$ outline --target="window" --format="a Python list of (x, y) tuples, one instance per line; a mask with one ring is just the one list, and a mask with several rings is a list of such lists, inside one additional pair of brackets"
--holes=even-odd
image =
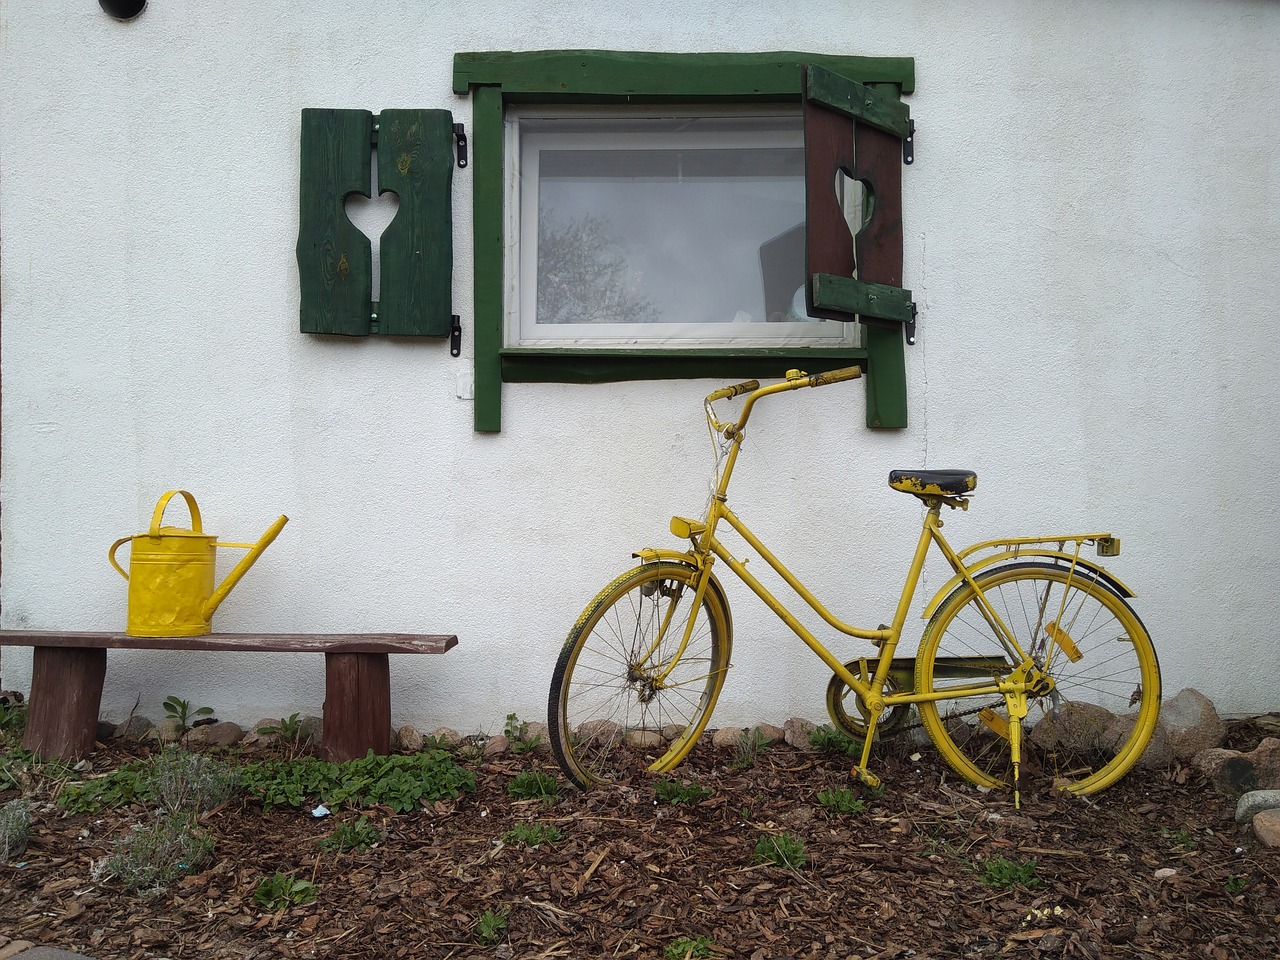
[(781, 104), (771, 109), (752, 108), (513, 109), (506, 116), (509, 234), (515, 241), (508, 263), (506, 346), (599, 348), (620, 345), (654, 349), (678, 349), (694, 346), (855, 346), (856, 325), (810, 317), (804, 301), (805, 158), (800, 108)]
[[(909, 318), (910, 293), (901, 289), (900, 171), (885, 166), (886, 142), (896, 144), (900, 169), (907, 110), (897, 99), (914, 86), (914, 60), (797, 54), (668, 54), (597, 51), (470, 52), (454, 55), (454, 92), (473, 97), (475, 429), (493, 432), (501, 427), (501, 385), (505, 382), (604, 382), (629, 379), (777, 377), (790, 366), (819, 371), (857, 363), (865, 369), (868, 426), (901, 427), (907, 422), (902, 327)], [(835, 118), (820, 125), (819, 151), (809, 141), (810, 104)], [(876, 163), (868, 170), (861, 159), (868, 116), (881, 140), (866, 152)], [(815, 260), (814, 223), (821, 220), (823, 256)], [(564, 280), (581, 275), (595, 277), (596, 287)], [(808, 306), (796, 295), (803, 282)]]

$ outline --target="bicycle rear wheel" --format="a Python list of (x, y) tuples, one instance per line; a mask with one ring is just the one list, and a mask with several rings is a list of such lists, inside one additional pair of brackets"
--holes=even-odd
[[(683, 563), (657, 562), (631, 569), (602, 589), (575, 623), (562, 649), (551, 681), (548, 708), (551, 748), (566, 776), (580, 788), (621, 779), (643, 764), (655, 773), (671, 769), (685, 757), (706, 725), (722, 686), (729, 663), (731, 628), (729, 612), (718, 583), (712, 578), (697, 609), (693, 605), (699, 571)], [(679, 650), (691, 618), (694, 626), (686, 648)]]
[[(1089, 571), (1042, 562), (1020, 562), (985, 571), (975, 577), (992, 608), (1023, 650), (1052, 681), (1048, 689), (1028, 693), (1028, 713), (1023, 722), (1021, 779), (1027, 784), (1039, 782), (1088, 795), (1113, 784), (1135, 764), (1154, 732), (1160, 702), (1160, 675), (1155, 649), (1139, 617), (1116, 591)], [(963, 583), (941, 604), (927, 626), (916, 663), (916, 693), (937, 693), (1006, 677), (1017, 665), (997, 637), (971, 586)], [(957, 696), (918, 704), (925, 728), (948, 764), (967, 780), (984, 787), (1005, 786), (1012, 778), (1008, 733), (1008, 711), (1003, 697), (995, 693), (989, 699)]]

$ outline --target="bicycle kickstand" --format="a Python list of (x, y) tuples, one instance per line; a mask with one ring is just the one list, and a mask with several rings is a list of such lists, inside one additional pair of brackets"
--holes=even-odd
[(1012, 784), (1015, 808), (1020, 810), (1020, 772), (1023, 720), (1028, 714), (1027, 699), (1024, 691), (1005, 694), (1009, 718), (1009, 745), (1012, 770)]
[(861, 783), (873, 791), (879, 791), (882, 787), (882, 780), (869, 770), (869, 762), (878, 716), (874, 716), (869, 719), (867, 732), (859, 762), (851, 769), (851, 775), (855, 782)]

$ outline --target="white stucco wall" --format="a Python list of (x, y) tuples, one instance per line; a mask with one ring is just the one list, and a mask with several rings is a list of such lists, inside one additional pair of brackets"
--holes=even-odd
[[(1231, 714), (1280, 708), (1274, 637), (1280, 609), (1276, 498), (1280, 273), (1280, 5), (1265, 2), (843, 3), (563, 1), (212, 3), (157, 0), (133, 23), (110, 21), (92, 0), (6, 0), (0, 8), (0, 273), (3, 315), (3, 625), (96, 630), (124, 625), (125, 587), (104, 556), (110, 541), (143, 528), (159, 493), (176, 485), (196, 492), (212, 533), (251, 539), (281, 512), (292, 522), (216, 616), (219, 630), (457, 632), (462, 642), (448, 657), (401, 657), (392, 662), (395, 721), (495, 731), (509, 712), (540, 719), (558, 646), (582, 605), (645, 544), (671, 545), (666, 518), (701, 508), (710, 453), (698, 403), (715, 382), (504, 386), (502, 434), (476, 435), (466, 391), (471, 359), (471, 176), (455, 173), (455, 307), (466, 325), (462, 359), (439, 343), (322, 340), (297, 332), (298, 114), (303, 107), (447, 107), (469, 125), (470, 101), (451, 95), (452, 55), (459, 50), (593, 48), (681, 51), (784, 49), (916, 57), (917, 162), (904, 172), (906, 280), (921, 306), (920, 342), (907, 351), (911, 427), (881, 434), (865, 430), (861, 385), (793, 395), (759, 409), (733, 503), (851, 621), (888, 620), (920, 517), (916, 502), (884, 486), (891, 467), (972, 467), (982, 479), (971, 511), (946, 518), (948, 533), (965, 542), (1003, 533), (1112, 528), (1125, 544), (1111, 568), (1140, 593), (1136, 603), (1158, 645), (1168, 693), (1194, 684)], [(111, 652), (103, 709), (113, 719), (178, 694), (246, 723), (268, 713), (318, 712), (324, 684), (319, 658), (137, 653)], [(824, 671), (745, 590), (734, 585), (735, 661), (716, 723), (823, 716)], [(4, 685), (29, 683), (30, 650), (0, 650)]]

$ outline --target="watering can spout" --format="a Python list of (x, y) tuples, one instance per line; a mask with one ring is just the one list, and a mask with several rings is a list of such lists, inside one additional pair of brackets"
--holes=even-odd
[(220, 604), (271, 543), (274, 541), (288, 521), (288, 517), (282, 514), (267, 530), (255, 544), (218, 542), (218, 546), (248, 548), (248, 552), (236, 565), (208, 598), (203, 606), (202, 613), (205, 620), (209, 621)]

